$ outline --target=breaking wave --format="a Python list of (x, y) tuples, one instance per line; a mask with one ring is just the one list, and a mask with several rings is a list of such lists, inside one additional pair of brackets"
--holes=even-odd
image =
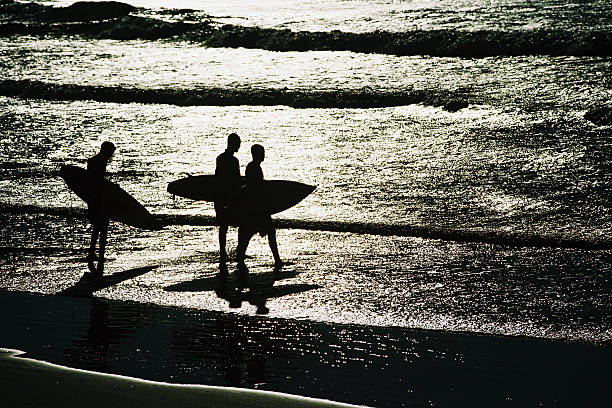
[(205, 87), (194, 89), (159, 88), (153, 89), (130, 88), (117, 86), (98, 86), (67, 84), (56, 84), (32, 80), (0, 80), (0, 95), (5, 96), (49, 100), (93, 100), (101, 102), (124, 103), (143, 103), (168, 104), (182, 106), (222, 106), (255, 105), (269, 106), (282, 105), (297, 108), (376, 108), (416, 104), (420, 103), (425, 105), (442, 107), (449, 111), (456, 111), (468, 106), (469, 100), (466, 91), (434, 90), (420, 90), (388, 91), (371, 89), (343, 90), (296, 90), (265, 88), (227, 88)]
[(20, 3), (10, 0), (0, 0), (0, 36), (20, 35), (51, 36), (77, 35), (88, 38), (127, 40), (132, 39), (158, 40), (163, 39), (195, 42), (212, 47), (234, 47), (255, 48), (276, 51), (310, 51), (319, 50), (400, 55), (423, 55), (457, 57), (471, 57), (537, 55), (612, 56), (612, 33), (606, 30), (568, 30), (540, 29), (507, 31), (499, 30), (413, 30), (402, 32), (375, 31), (366, 33), (294, 31), (283, 29), (252, 27), (216, 23), (212, 18), (194, 10), (166, 10), (167, 16), (155, 16), (129, 5), (116, 2), (79, 2), (64, 8), (45, 6), (35, 3)]
[(316, 50), (349, 51), (361, 53), (376, 53), (402, 56), (415, 55), (426, 55), (444, 57), (474, 57), (536, 55), (605, 56), (612, 55), (612, 35), (606, 31), (586, 32), (575, 32), (543, 30), (506, 32), (490, 30), (470, 31), (448, 30), (417, 30), (400, 33), (377, 31), (368, 33), (328, 32), (305, 32), (224, 25), (207, 31), (192, 30), (186, 33), (183, 38), (204, 43), (208, 46), (258, 48), (275, 51), (305, 51)]
[[(321, 221), (286, 219), (274, 219), (277, 228), (332, 232), (341, 232), (385, 236), (413, 237), (465, 243), (476, 243), (491, 244), (518, 247), (540, 247), (571, 248), (589, 250), (612, 250), (612, 239), (567, 238), (533, 233), (517, 233), (493, 230), (485, 231), (464, 230), (417, 225), (400, 225), (376, 223), (332, 221)], [(45, 214), (55, 216), (73, 216), (86, 217), (86, 210), (70, 207), (51, 207), (47, 208), (31, 205), (20, 205), (0, 204), (0, 211), (5, 214)], [(158, 214), (154, 215), (164, 226), (175, 225), (206, 226), (217, 226), (215, 217), (204, 215), (179, 215)]]

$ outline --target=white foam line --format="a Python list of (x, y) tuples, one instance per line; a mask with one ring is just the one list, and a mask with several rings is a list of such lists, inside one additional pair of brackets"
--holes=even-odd
[[(272, 407), (280, 407), (293, 406), (297, 404), (306, 407), (323, 407), (338, 408), (365, 407), (316, 398), (295, 395), (272, 391), (260, 390), (255, 390), (240, 388), (193, 384), (176, 384), (142, 379), (116, 374), (104, 373), (62, 366), (52, 363), (33, 359), (25, 357), (19, 357), (26, 353), (20, 350), (4, 348), (0, 348), (0, 360), (11, 358), (18, 358), (22, 361), (26, 361), (44, 367), (49, 367), (61, 371), (90, 375), (91, 376), (109, 378), (118, 380), (174, 389), (180, 392), (182, 390), (197, 390), (227, 394), (227, 400), (230, 401), (235, 398), (245, 396), (250, 398), (252, 402), (259, 401), (261, 406)], [(227, 406), (232, 406), (231, 401)]]

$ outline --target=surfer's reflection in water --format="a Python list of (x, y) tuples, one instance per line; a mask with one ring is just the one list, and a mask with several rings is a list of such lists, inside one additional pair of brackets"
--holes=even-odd
[(241, 186), (241, 179), (238, 159), (233, 155), (239, 150), (241, 142), (240, 138), (236, 133), (231, 133), (228, 137), (226, 150), (217, 157), (216, 164), (215, 174), (217, 182), (217, 199), (214, 204), (217, 222), (219, 223), (219, 236), (220, 266), (224, 267), (227, 259), (226, 246), (226, 238), (229, 225), (235, 225), (232, 204)]
[[(86, 273), (86, 277), (100, 277), (103, 275), (104, 261), (104, 255), (108, 233), (109, 219), (108, 215), (102, 211), (101, 204), (101, 197), (102, 191), (98, 189), (99, 200), (93, 200), (88, 203), (88, 215), (93, 227), (89, 251), (87, 258), (88, 267), (90, 272)], [(117, 147), (111, 142), (106, 141), (101, 144), (100, 152), (88, 159), (87, 164), (87, 169), (91, 176), (95, 178), (104, 179), (106, 172), (106, 168)], [(99, 250), (98, 255), (96, 258), (95, 249), (99, 238)], [(95, 263), (97, 260), (97, 267)]]
[(273, 255), (276, 269), (279, 269), (284, 265), (279, 255), (276, 238), (276, 233), (272, 221), (271, 215), (263, 211), (259, 208), (262, 197), (262, 190), (261, 186), (264, 180), (263, 172), (260, 165), (265, 160), (265, 152), (264, 147), (258, 144), (254, 144), (251, 148), (252, 160), (247, 166), (245, 173), (246, 184), (243, 191), (243, 196), (241, 200), (241, 204), (238, 235), (238, 243), (236, 259), (239, 268), (246, 269), (245, 261), (247, 248), (250, 240), (257, 232), (262, 236), (268, 236), (269, 245)]

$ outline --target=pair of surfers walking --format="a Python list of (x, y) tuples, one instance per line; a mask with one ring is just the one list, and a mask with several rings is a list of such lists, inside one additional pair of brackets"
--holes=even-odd
[[(278, 251), (275, 229), (272, 222), (271, 215), (259, 209), (257, 205), (261, 198), (262, 191), (260, 187), (264, 180), (261, 164), (265, 158), (265, 151), (262, 145), (255, 144), (251, 147), (252, 161), (246, 166), (244, 181), (240, 174), (239, 160), (233, 155), (239, 150), (241, 143), (240, 137), (233, 132), (227, 139), (227, 149), (217, 157), (215, 170), (217, 194), (214, 206), (219, 227), (219, 240), (220, 266), (224, 269), (227, 261), (226, 245), (228, 226), (238, 226), (238, 244), (236, 252), (236, 259), (239, 269), (246, 270), (245, 260), (247, 248), (252, 237), (258, 233), (262, 236), (268, 236), (269, 245), (275, 262), (275, 268), (280, 268), (283, 264)], [(93, 228), (87, 260), (89, 272), (86, 276), (98, 278), (103, 275), (105, 249), (108, 235), (109, 217), (100, 206), (101, 200), (92, 200), (88, 205), (88, 216)], [(92, 177), (103, 179), (106, 174), (106, 168), (116, 149), (113, 143), (106, 141), (101, 144), (101, 151), (87, 160), (87, 170)], [(96, 255), (96, 246), (99, 242), (98, 255)]]
[(217, 157), (215, 173), (217, 185), (217, 199), (214, 204), (216, 215), (219, 225), (220, 264), (224, 265), (227, 261), (226, 242), (227, 233), (229, 225), (238, 226), (238, 244), (236, 252), (236, 259), (239, 268), (246, 268), (245, 261), (247, 248), (251, 238), (258, 233), (262, 236), (268, 236), (269, 245), (277, 268), (281, 267), (283, 263), (279, 255), (276, 239), (276, 233), (270, 215), (258, 209), (258, 203), (262, 195), (261, 187), (264, 177), (261, 165), (265, 158), (265, 151), (262, 145), (254, 144), (251, 148), (252, 160), (246, 167), (243, 187), (238, 160), (234, 155), (239, 150), (241, 143), (240, 137), (233, 133), (228, 136), (226, 150)]

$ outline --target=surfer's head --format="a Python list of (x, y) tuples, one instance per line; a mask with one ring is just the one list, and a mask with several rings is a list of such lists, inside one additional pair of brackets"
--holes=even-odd
[(101, 146), (101, 147), (100, 151), (101, 155), (108, 159), (112, 156), (116, 149), (115, 145), (111, 142), (107, 141), (104, 141)]
[(263, 146), (258, 144), (254, 144), (251, 148), (251, 152), (253, 159), (253, 161), (257, 162), (261, 162), (264, 161), (265, 155), (265, 151)]
[(227, 150), (234, 152), (238, 152), (241, 142), (240, 138), (236, 133), (232, 133), (228, 136), (227, 143)]

